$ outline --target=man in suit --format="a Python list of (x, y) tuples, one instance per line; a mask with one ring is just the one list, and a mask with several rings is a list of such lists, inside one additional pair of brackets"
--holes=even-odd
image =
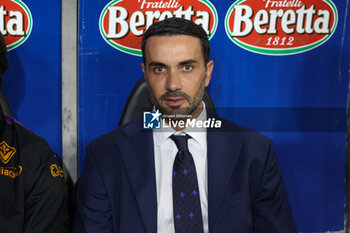
[[(142, 68), (154, 108), (160, 110), (163, 127), (157, 130), (144, 130), (141, 119), (133, 121), (101, 137), (88, 145), (84, 165), (77, 192), (77, 209), (74, 229), (75, 233), (89, 232), (94, 233), (181, 233), (223, 233), (227, 232), (248, 233), (293, 233), (295, 229), (277, 162), (273, 152), (271, 140), (257, 133), (215, 116), (206, 109), (202, 100), (205, 87), (209, 85), (214, 64), (209, 58), (209, 43), (206, 32), (199, 26), (187, 20), (171, 18), (152, 25), (143, 36), (142, 44), (143, 60)], [(179, 122), (202, 122), (215, 119), (215, 124), (203, 129), (191, 128)], [(153, 117), (159, 117), (157, 111)]]

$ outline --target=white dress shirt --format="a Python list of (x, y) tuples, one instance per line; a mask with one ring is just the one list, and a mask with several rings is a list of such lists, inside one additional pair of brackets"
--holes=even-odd
[[(157, 229), (157, 233), (175, 233), (173, 214), (172, 178), (172, 173), (174, 160), (178, 151), (175, 143), (169, 137), (174, 133), (177, 135), (185, 133), (193, 137), (188, 140), (188, 148), (193, 157), (196, 169), (197, 175), (203, 222), (204, 233), (208, 233), (208, 205), (207, 170), (207, 143), (206, 130), (190, 130), (176, 131), (170, 127), (154, 130), (153, 133), (156, 182), (157, 192)], [(203, 102), (203, 110), (196, 120), (206, 120), (206, 110)]]

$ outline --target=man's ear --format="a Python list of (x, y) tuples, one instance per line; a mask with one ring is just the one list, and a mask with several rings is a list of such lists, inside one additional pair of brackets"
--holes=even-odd
[(142, 70), (144, 74), (143, 77), (144, 81), (145, 79), (147, 90), (148, 88), (148, 84), (146, 75), (146, 71), (145, 68), (146, 70), (144, 63), (141, 63)]
[(145, 67), (144, 63), (141, 63), (141, 65), (143, 73), (145, 73)]
[(205, 87), (207, 87), (209, 85), (211, 78), (212, 73), (214, 66), (214, 61), (212, 60), (210, 60), (206, 65), (205, 83)]

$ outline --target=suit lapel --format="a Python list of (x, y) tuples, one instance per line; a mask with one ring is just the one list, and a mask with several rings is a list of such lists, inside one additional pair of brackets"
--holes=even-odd
[(152, 131), (142, 131), (140, 130), (142, 126), (139, 126), (139, 133), (129, 136), (129, 140), (121, 146), (121, 153), (123, 157), (128, 175), (130, 179), (131, 185), (134, 191), (147, 232), (152, 233), (157, 231), (157, 208), (156, 185), (154, 159), (154, 155)]
[(208, 157), (208, 201), (209, 223), (209, 229), (212, 229), (219, 211), (221, 207), (224, 196), (229, 180), (231, 177), (239, 155), (239, 151), (241, 150), (241, 144), (235, 140), (235, 133), (227, 132), (223, 129), (208, 129), (207, 133)]

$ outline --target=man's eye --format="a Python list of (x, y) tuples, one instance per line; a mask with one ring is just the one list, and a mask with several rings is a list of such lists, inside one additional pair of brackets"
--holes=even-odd
[(184, 65), (183, 68), (183, 70), (187, 72), (192, 71), (193, 67), (192, 65)]
[(153, 71), (157, 73), (159, 73), (164, 71), (164, 67), (154, 67)]

